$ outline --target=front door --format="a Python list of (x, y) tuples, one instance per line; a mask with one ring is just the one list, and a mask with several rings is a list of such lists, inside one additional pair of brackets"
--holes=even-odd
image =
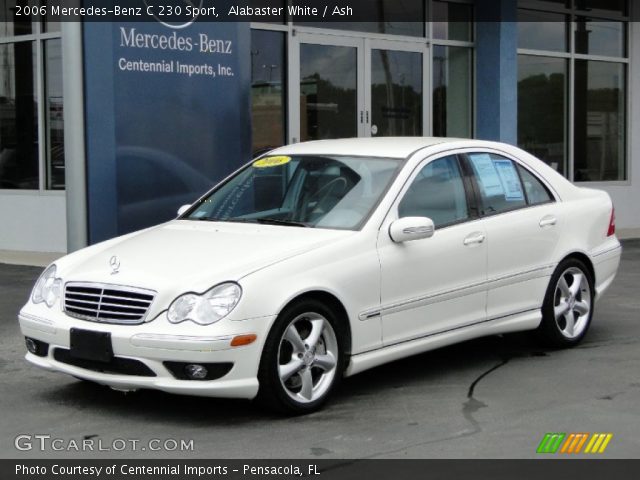
[[(486, 320), (487, 245), (484, 220), (476, 218), (476, 213), (470, 209), (471, 184), (463, 175), (458, 155), (448, 155), (434, 160), (428, 160), (415, 171), (379, 231), (378, 250), (381, 266), (381, 310), (384, 345), (390, 345), (462, 327)], [(435, 233), (431, 238), (394, 244), (388, 233), (391, 222), (401, 217), (429, 217), (435, 222)]]
[(421, 136), (428, 131), (424, 94), (427, 76), (426, 71), (426, 45), (420, 42), (376, 40), (343, 35), (307, 33), (296, 34), (290, 57), (299, 66), (291, 68), (289, 95), (290, 142), (337, 138), (380, 136)]

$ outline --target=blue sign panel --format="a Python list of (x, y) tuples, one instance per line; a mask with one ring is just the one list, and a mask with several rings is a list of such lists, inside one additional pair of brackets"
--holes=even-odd
[(177, 24), (158, 22), (132, 22), (84, 23), (85, 92), (89, 234), (91, 243), (153, 225), (174, 218), (179, 207), (194, 200), (219, 180), (250, 159), (250, 32), (248, 23), (197, 22)]

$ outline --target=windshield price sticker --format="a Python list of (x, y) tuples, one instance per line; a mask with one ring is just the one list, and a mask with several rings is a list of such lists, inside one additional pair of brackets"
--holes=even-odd
[(253, 163), (253, 168), (267, 168), (271, 167), (280, 166), (288, 163), (291, 161), (291, 157), (285, 156), (271, 156), (269, 157), (262, 158)]

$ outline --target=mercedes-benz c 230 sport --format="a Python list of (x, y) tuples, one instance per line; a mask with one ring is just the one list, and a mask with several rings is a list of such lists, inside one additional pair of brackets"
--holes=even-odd
[(28, 348), (27, 360), (38, 366), (123, 390), (150, 388), (174, 393), (219, 397), (257, 398), (278, 409), (296, 413), (315, 411), (327, 400), (341, 378), (407, 356), (481, 336), (529, 330), (554, 347), (570, 347), (583, 340), (593, 318), (595, 302), (613, 282), (622, 250), (615, 234), (615, 217), (611, 200), (605, 192), (575, 186), (543, 162), (516, 147), (490, 142), (435, 138), (372, 138), (309, 142), (278, 148), (245, 165), (189, 206), (182, 207), (175, 220), (88, 247), (57, 260), (43, 272), (18, 318)]

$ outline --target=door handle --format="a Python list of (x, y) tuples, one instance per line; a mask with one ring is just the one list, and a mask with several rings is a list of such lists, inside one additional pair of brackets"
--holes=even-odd
[(542, 228), (554, 226), (557, 222), (557, 218), (555, 216), (551, 215), (547, 215), (540, 220), (539, 225)]
[(470, 234), (464, 239), (463, 244), (466, 246), (474, 244), (479, 244), (483, 243), (486, 237), (484, 233), (480, 232), (474, 232)]

